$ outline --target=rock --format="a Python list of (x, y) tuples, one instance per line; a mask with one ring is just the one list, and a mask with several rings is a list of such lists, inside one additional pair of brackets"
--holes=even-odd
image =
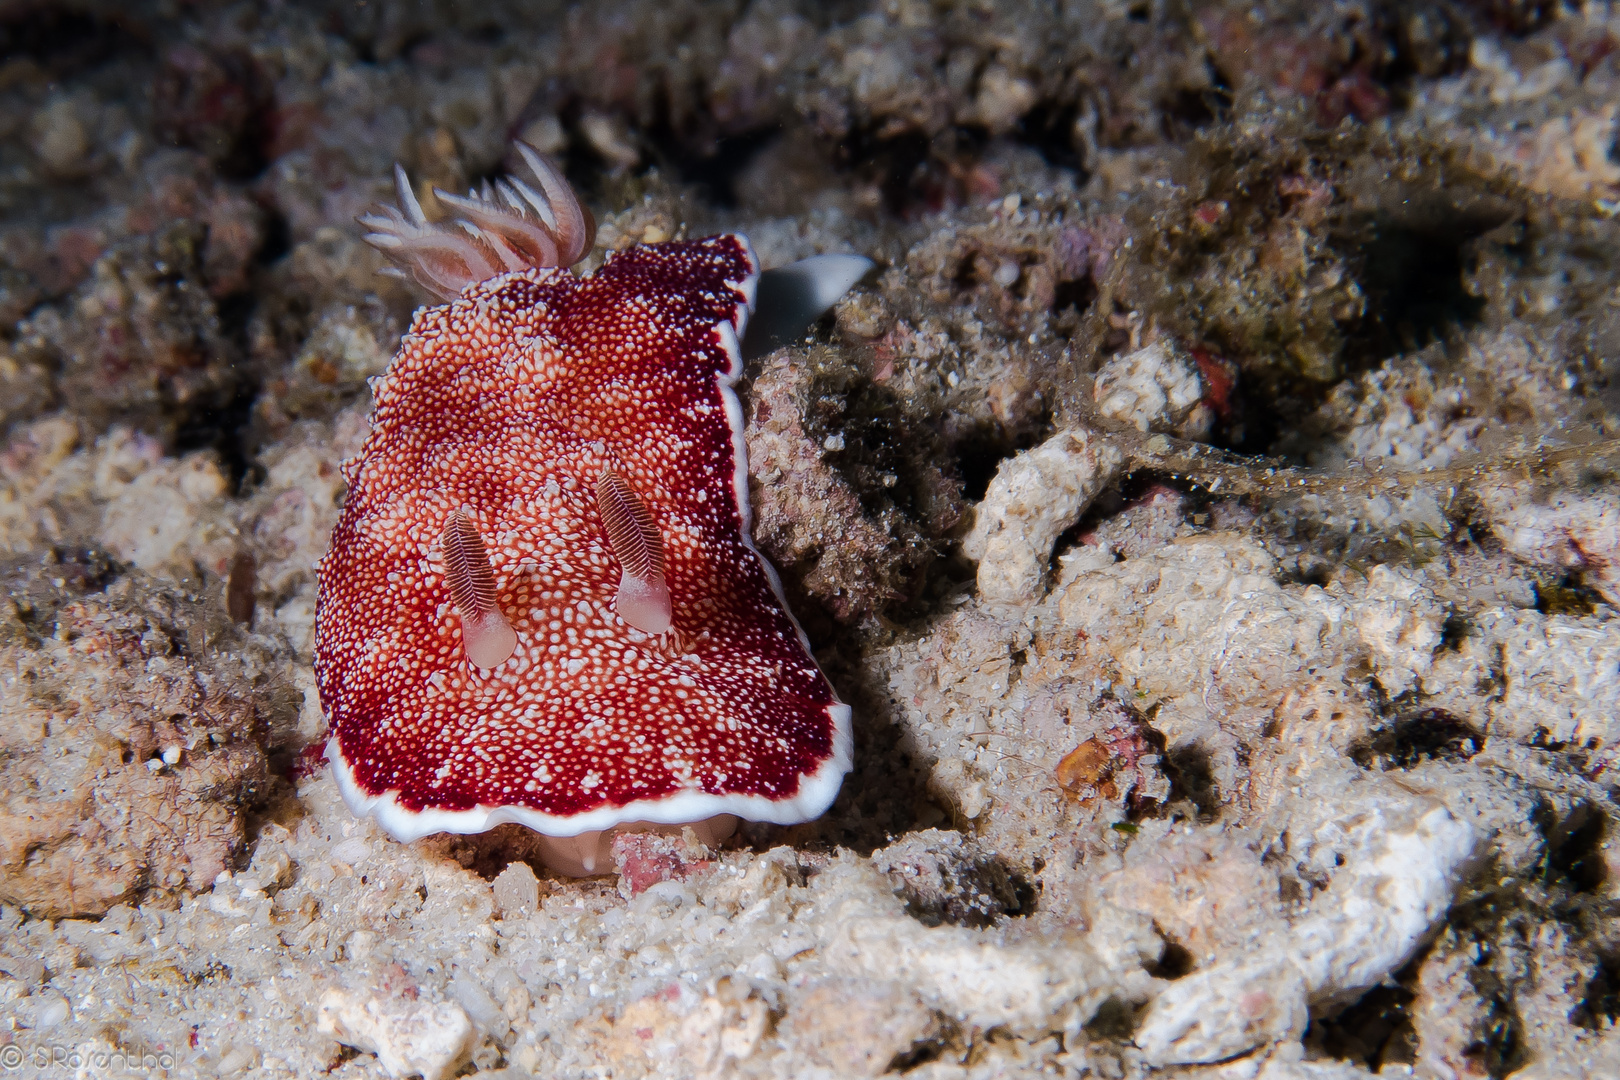
[(397, 1080), (419, 1074), (423, 1080), (442, 1080), (471, 1050), (475, 1027), (465, 1011), (453, 1002), (420, 1000), (415, 983), (396, 968), (379, 992), (367, 993), (335, 988), (322, 995), (319, 1008), (319, 1029), (344, 1044), (376, 1054), (386, 1073)]
[(1480, 493), (1494, 532), (1514, 555), (1540, 565), (1583, 572), (1585, 580), (1612, 604), (1620, 604), (1620, 498), (1609, 492), (1586, 495), (1559, 492), (1544, 502), (1536, 502), (1529, 484), (1483, 486)]
[(1288, 819), (1288, 856), (1298, 872), (1329, 873), (1333, 884), (1285, 938), (1301, 949), (1293, 960), (1305, 972), (1314, 1006), (1347, 1001), (1373, 985), (1403, 963), (1446, 910), (1479, 841), (1473, 829), (1432, 799), (1419, 796), (1391, 781), (1352, 775), (1337, 792), (1324, 782), (1309, 800), (1301, 800)]
[(751, 992), (746, 980), (726, 978), (715, 981), (712, 994), (698, 994), (676, 982), (625, 1005), (616, 1017), (592, 1025), (597, 1057), (611, 1067), (615, 1076), (639, 1077), (680, 1076), (704, 1080), (721, 1080), (734, 1075), (758, 1053), (770, 1015), (765, 1002)]
[(1244, 1059), (1233, 1063), (1225, 1069), (1215, 1071), (1214, 1075), (1222, 1079), (1243, 1077), (1247, 1080), (1374, 1080), (1375, 1074), (1351, 1062), (1332, 1060), (1306, 1060), (1301, 1057), (1297, 1047), (1280, 1047), (1260, 1064), (1257, 1072), (1251, 1059)]
[[(444, 1052), (400, 1067), (510, 1080), (611, 1075), (617, 1080), (1068, 1077), (1183, 1080), (1363, 1080), (1412, 1070), (1419, 1078), (1616, 1076), (1620, 628), (1613, 605), (1617, 343), (1617, 23), (1604, 6), (1513, 0), (1185, 5), (1130, 1), (820, 4), (618, 0), (596, 5), (248, 3), (0, 4), (0, 550), (0, 753), (0, 1042), (77, 1053), (92, 1074), (116, 1052), (174, 1056), (184, 1076), (386, 1076), (389, 1064), (336, 1042), (328, 1031), (399, 1053)], [(423, 297), (379, 270), (353, 219), (387, 191), (391, 165), (455, 192), (498, 175), (514, 131), (566, 161), (600, 217), (585, 273), (632, 245), (741, 229), (767, 267), (827, 252), (869, 256), (881, 269), (787, 347), (748, 362), (742, 386), (756, 537), (858, 727), (856, 768), (824, 818), (787, 829), (757, 822), (704, 853), (673, 837), (626, 838), (612, 878), (536, 879), (534, 835), (521, 826), (399, 845), (349, 812), (319, 752), (327, 731), (308, 660), (318, 560), (346, 496), (339, 464), (365, 440), (369, 387)], [(1209, 449), (1124, 476), (1107, 448), (1200, 434), (1212, 409), (1223, 448), (1288, 461), (1275, 475)], [(1446, 872), (1447, 848), (1445, 812), (1474, 836), (1473, 856)], [(963, 563), (963, 493), (990, 489)], [(236, 559), (256, 570), (239, 577), (233, 626), (219, 602)]]
[(938, 1015), (899, 982), (871, 979), (831, 978), (811, 983), (794, 997), (778, 1033), (794, 1058), (830, 1069), (836, 1077), (876, 1077), (889, 1071), (895, 1063), (941, 1035), (945, 1026)]
[(532, 912), (538, 908), (540, 894), (539, 882), (532, 869), (523, 861), (512, 861), (491, 883), (496, 910), (504, 917), (521, 916)]
[[(1525, 744), (1577, 745), (1596, 751), (1614, 747), (1620, 734), (1620, 621), (1602, 616), (1543, 615), (1537, 612), (1490, 607), (1474, 614), (1456, 650), (1437, 654), (1435, 668), (1427, 682), (1437, 687), (1431, 704), (1450, 710), (1479, 729)], [(1466, 691), (1486, 679), (1500, 680), (1503, 689), (1491, 698), (1466, 695)]]
[(1045, 586), (1047, 570), (1056, 538), (1077, 521), (1088, 505), (1112, 481), (1124, 461), (1123, 453), (1096, 434), (1076, 427), (1059, 433), (1040, 445), (1001, 463), (983, 501), (976, 507), (973, 527), (963, 542), (963, 554), (979, 563), (978, 584), (981, 599), (992, 604), (1024, 605), (1038, 599)]
[(1092, 887), (1087, 908), (1094, 913), (1108, 908), (1135, 912), (1149, 918), (1165, 937), (1185, 951), (1188, 962), (1202, 968), (1233, 952), (1241, 952), (1265, 927), (1283, 917), (1277, 870), (1262, 859), (1263, 847), (1257, 836), (1215, 826), (1172, 829), (1160, 837), (1154, 823), (1148, 823), (1123, 856), (1123, 866), (1099, 876)]
[(1270, 957), (1247, 961), (1230, 961), (1206, 972), (1192, 974), (1176, 982), (1154, 999), (1133, 1038), (1148, 1063), (1155, 1065), (1212, 1063), (1230, 1058), (1267, 1044), (1299, 1040), (1309, 1022), (1308, 987), (1302, 972), (1278, 958)]
[(1420, 1075), (1431, 1077), (1466, 1076), (1475, 1071), (1475, 1060), (1469, 1057), (1469, 1049), (1477, 1050), (1490, 1022), (1490, 1004), (1482, 1000), (1468, 976), (1474, 965), (1467, 949), (1436, 948), (1436, 954), (1422, 968), (1418, 978), (1416, 997), (1408, 1008), (1417, 1040), (1416, 1068)]
[(1167, 738), (1170, 756), (1195, 744), (1210, 761), (1211, 778), (1225, 798), (1235, 793), (1237, 781), (1236, 739), (1256, 739), (1267, 723), (1278, 716), (1282, 694), (1335, 686), (1343, 678), (1336, 670), (1353, 652), (1348, 630), (1349, 598), (1314, 586), (1285, 588), (1276, 581), (1276, 560), (1248, 538), (1229, 533), (1185, 537), (1136, 558), (1067, 571), (1053, 596), (1057, 625), (1075, 636), (1081, 663), (1069, 665), (1071, 678), (1108, 680), (1128, 686), (1139, 708), (1158, 707), (1153, 724)]
[(1312, 1008), (1327, 1009), (1348, 1002), (1405, 963), (1446, 910), (1478, 841), (1472, 828), (1455, 818), (1437, 801), (1384, 780), (1360, 779), (1347, 772), (1329, 795), (1320, 783), (1312, 799), (1297, 801), (1277, 813), (1272, 857), (1281, 857), (1301, 879), (1326, 880), (1297, 921), (1264, 927), (1247, 950), (1174, 982), (1150, 1004), (1134, 1037), (1146, 1060), (1157, 1065), (1220, 1061), (1270, 1042), (1297, 1039)]
[(1352, 622), (1361, 641), (1371, 651), (1381, 685), (1391, 698), (1410, 691), (1431, 669), (1435, 652), (1440, 647), (1447, 611), (1430, 590), (1409, 575), (1389, 566), (1376, 566), (1369, 572), (1365, 594), (1353, 608)]
[[(1129, 559), (1149, 552), (1188, 534), (1188, 500), (1183, 493), (1165, 485), (1156, 484), (1092, 526), (1088, 525), (1078, 537), (1082, 545)], [(1085, 556), (1079, 549), (1058, 557), (1060, 561)]]
[(624, 1004), (616, 1017), (604, 1018), (593, 1027), (591, 1043), (596, 1057), (617, 1075), (644, 1076), (662, 1067), (666, 1068), (677, 1061), (681, 1051), (680, 1034), (681, 1022), (696, 1006), (697, 995), (676, 982)]
[(683, 1056), (699, 1078), (716, 1080), (733, 1075), (738, 1067), (748, 1062), (759, 1048), (769, 1019), (769, 1011), (764, 1001), (748, 992), (746, 985), (733, 980), (725, 980), (717, 989), (717, 994), (706, 996), (680, 1024), (678, 1037)]
[[(873, 418), (844, 415), (849, 403), (814, 378), (816, 364), (785, 349), (766, 357), (751, 387), (746, 432), (750, 472), (749, 498), (754, 516), (753, 539), (782, 571), (790, 592), (809, 596), (840, 622), (858, 622), (915, 593), (919, 576), (933, 555), (921, 525), (893, 499), (902, 477), (891, 468), (853, 467), (852, 454), (845, 454), (846, 437), (842, 430), (816, 438), (811, 417), (832, 410), (838, 423), (873, 422)], [(930, 483), (939, 492), (946, 488), (935, 465)], [(827, 376), (833, 383), (850, 378), (848, 372), (836, 371)], [(935, 512), (954, 522), (955, 505)], [(898, 460), (893, 469), (908, 471)]]
[(1156, 961), (1163, 946), (1146, 919), (1119, 921), (1099, 942), (1073, 932), (1061, 940), (1028, 939), (952, 926), (927, 927), (909, 916), (888, 911), (864, 897), (854, 896), (844, 901), (819, 931), (822, 960), (833, 972), (847, 977), (897, 981), (912, 988), (926, 1003), (960, 1023), (981, 1030), (1003, 1028), (1029, 1036), (1052, 1031), (1079, 1029), (1110, 996), (1146, 995), (1151, 980), (1141, 968)]
[(159, 571), (177, 563), (183, 569), (188, 561), (201, 561), (206, 565), (225, 565), (235, 544), (222, 520), (222, 502), (230, 486), (210, 454), (193, 454), (179, 459), (163, 458), (122, 486), (104, 508), (100, 539), (119, 558), (143, 570)]
[[(1410, 769), (1402, 775), (1406, 783), (1443, 802), (1454, 817), (1470, 825), (1480, 839), (1480, 854), (1489, 853), (1498, 872), (1510, 875), (1534, 875), (1543, 864), (1548, 846), (1547, 830), (1549, 799), (1530, 778), (1520, 776), (1501, 766), (1472, 761), (1429, 760)], [(1565, 806), (1570, 813), (1581, 803), (1573, 800)]]
[(229, 484), (214, 453), (202, 450), (177, 458), (163, 456), (161, 445), (150, 436), (116, 425), (90, 447), (79, 449), (76, 425), (54, 415), (29, 424), (11, 441), (0, 469), (0, 547), (21, 552), (47, 538), (99, 544), (123, 561), (147, 571), (185, 578), (206, 570), (223, 576), (238, 543), (227, 500)]
[(238, 348), (222, 330), (218, 307), (203, 285), (207, 227), (203, 221), (184, 218), (167, 222), (161, 234), (120, 243), (95, 260), (89, 278), (60, 306), (41, 307), (17, 327), (19, 350), (24, 357), (45, 357), (56, 366), (59, 398), (100, 427), (118, 419), (172, 437), (199, 409), (224, 407), (236, 391), (240, 377)]
[(1024, 902), (1005, 865), (967, 838), (956, 832), (932, 829), (919, 832), (873, 854), (873, 866), (890, 876), (906, 901), (909, 914), (928, 925), (951, 924), (985, 928), (1009, 913), (1019, 913)]
[(1129, 424), (1144, 432), (1163, 432), (1187, 439), (1200, 439), (1207, 435), (1215, 417), (1214, 410), (1203, 403), (1204, 389), (1197, 367), (1166, 338), (1109, 361), (1095, 374), (1093, 396), (1100, 414)]
[(0, 853), (0, 898), (44, 918), (93, 915), (146, 894), (167, 895), (206, 890), (245, 845), (245, 811), (261, 796), (267, 776), (263, 741), (272, 725), (282, 723), (290, 704), (277, 688), (278, 671), (264, 650), (246, 646), (222, 615), (171, 588), (137, 575), (116, 580), (104, 591), (76, 597), (58, 567), (14, 566), (6, 576), (11, 598), (0, 632), (0, 662), (11, 675), (0, 686)]

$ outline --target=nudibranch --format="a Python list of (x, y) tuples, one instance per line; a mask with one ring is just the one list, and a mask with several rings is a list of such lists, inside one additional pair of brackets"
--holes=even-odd
[[(734, 387), (742, 372), (741, 339), (754, 304), (761, 268), (743, 235), (648, 244), (611, 255), (588, 277), (569, 270), (592, 245), (594, 223), (549, 161), (519, 145), (535, 183), (508, 178), (463, 197), (437, 194), (459, 220), (430, 223), (398, 168), (399, 206), (362, 219), (374, 244), (445, 304), (418, 310), (398, 353), (375, 385), (372, 432), (343, 470), (349, 493), (319, 571), (314, 670), (331, 731), (326, 753), (347, 803), (404, 842), (435, 832), (475, 833), (512, 821), (541, 833), (552, 866), (575, 875), (602, 869), (612, 829), (693, 826), (721, 836), (740, 819), (787, 824), (816, 818), (830, 806), (852, 761), (851, 714), (817, 666), (772, 568), (752, 544), (742, 411)], [(802, 302), (823, 307), (829, 274), (847, 288), (869, 262), (837, 255)]]

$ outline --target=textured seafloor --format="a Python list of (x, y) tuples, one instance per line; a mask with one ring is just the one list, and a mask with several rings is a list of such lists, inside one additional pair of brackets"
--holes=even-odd
[[(1476, 0), (1221, 3), (625, 2), (599, 5), (299, 2), (229, 5), (0, 0), (0, 707), (0, 1076), (812, 1077), (1543, 1078), (1620, 1075), (1620, 617), (1620, 146), (1620, 18), (1608, 5)], [(349, 814), (317, 756), (324, 726), (310, 671), (314, 570), (344, 492), (336, 467), (365, 437), (368, 393), (420, 296), (387, 277), (351, 219), (386, 192), (392, 162), (451, 189), (497, 173), (514, 135), (558, 156), (600, 218), (599, 248), (744, 229), (768, 266), (829, 250), (870, 254), (881, 266), (802, 342), (755, 361), (744, 388), (758, 537), (857, 724), (857, 767), (826, 819), (790, 829), (749, 827), (718, 851), (686, 838), (621, 838), (612, 876), (567, 881), (544, 872), (520, 829), (401, 846)]]

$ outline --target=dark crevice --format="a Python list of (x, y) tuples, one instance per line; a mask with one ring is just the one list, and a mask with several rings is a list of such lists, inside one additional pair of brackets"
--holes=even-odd
[(495, 18), (490, 21), (477, 24), (468, 28), (465, 33), (466, 38), (473, 43), (485, 46), (498, 46), (508, 39), (508, 28)]
[(1493, 29), (1517, 37), (1523, 37), (1540, 28), (1557, 16), (1562, 7), (1554, 0), (1460, 0), (1463, 7), (1473, 13)]
[(856, 135), (845, 144), (848, 148), (845, 165), (856, 169), (878, 185), (886, 208), (897, 217), (908, 218), (944, 208), (950, 200), (948, 186), (938, 174), (937, 163), (932, 160), (932, 142), (921, 133), (908, 133), (897, 137), (881, 140)]
[(1075, 145), (1075, 125), (1081, 111), (1074, 105), (1056, 106), (1049, 101), (1038, 104), (1020, 119), (1016, 133), (1018, 141), (1036, 150), (1049, 166), (1075, 173), (1077, 184), (1084, 182), (1088, 175), (1085, 170), (1082, 149)]
[(1030, 449), (1051, 434), (1045, 420), (1040, 424), (1031, 426), (1014, 439), (997, 438), (988, 431), (962, 439), (955, 444), (956, 470), (962, 485), (962, 497), (968, 503), (982, 500), (1001, 463), (1019, 452)]
[(1473, 629), (1472, 623), (1467, 615), (1455, 612), (1448, 615), (1442, 624), (1440, 645), (1437, 652), (1459, 652), (1463, 644)]
[(1416, 1061), (1417, 1035), (1409, 1009), (1417, 994), (1403, 985), (1381, 985), (1369, 991), (1353, 1004), (1332, 1017), (1313, 1019), (1304, 1040), (1330, 1057), (1361, 1063), (1376, 1074), (1386, 1065), (1410, 1065)]
[(1482, 246), (1493, 246), (1503, 253), (1528, 258), (1521, 227), (1514, 224), (1524, 209), (1514, 202), (1478, 190), (1419, 188), (1378, 197), (1379, 207), (1365, 214), (1353, 213), (1340, 223), (1337, 244), (1358, 269), (1357, 276), (1366, 299), (1364, 315), (1346, 340), (1344, 354), (1348, 373), (1378, 365), (1386, 359), (1448, 340), (1482, 322), (1489, 300), (1469, 291), (1468, 283), (1477, 268)]
[(1589, 803), (1578, 806), (1560, 822), (1545, 830), (1548, 845), (1544, 880), (1549, 884), (1561, 882), (1575, 893), (1596, 894), (1607, 880), (1607, 870), (1602, 851), (1603, 843), (1607, 830), (1607, 816), (1598, 808)]
[(1470, 292), (1468, 283), (1477, 268), (1480, 245), (1499, 241), (1512, 227), (1508, 225), (1518, 208), (1488, 197), (1451, 196), (1439, 191), (1417, 191), (1401, 201), (1401, 210), (1374, 213), (1363, 219), (1342, 221), (1334, 230), (1334, 244), (1356, 276), (1366, 301), (1363, 315), (1346, 326), (1339, 377), (1332, 382), (1318, 383), (1272, 371), (1263, 378), (1245, 380), (1238, 401), (1239, 422), (1229, 426), (1240, 437), (1220, 444), (1241, 453), (1268, 453), (1323, 401), (1334, 385), (1395, 357), (1454, 340), (1483, 323), (1489, 300)]
[[(1059, 280), (1054, 289), (1052, 308), (1053, 316), (1059, 316), (1071, 308), (1077, 314), (1086, 312), (1099, 295), (1095, 280), (1088, 274), (1084, 277)], [(1072, 332), (1067, 332), (1062, 325), (1053, 328), (1065, 336), (1072, 336)]]
[(155, 135), (171, 145), (193, 148), (208, 157), (222, 176), (235, 180), (249, 180), (267, 168), (273, 139), (274, 82), (246, 49), (207, 49), (188, 46), (173, 47), (154, 78), (151, 95)]
[(1484, 1022), (1480, 1025), (1478, 1037), (1462, 1049), (1462, 1054), (1476, 1074), (1482, 1073), (1496, 1080), (1503, 1078), (1523, 1067), (1529, 1060), (1529, 1053), (1524, 1043), (1521, 1021), (1509, 998), (1499, 992), (1488, 995), (1488, 1008)]
[(1596, 1032), (1608, 1031), (1620, 1017), (1620, 955), (1606, 953), (1600, 956), (1597, 967), (1583, 988), (1580, 1000), (1568, 1016), (1569, 1021), (1576, 1026)]
[(983, 929), (1006, 917), (1024, 917), (1034, 913), (1039, 895), (1029, 880), (996, 855), (943, 864), (941, 880), (928, 873), (915, 881), (903, 875), (895, 875), (899, 892), (906, 899), (906, 913), (926, 926), (957, 925)]
[(1362, 329), (1371, 351), (1385, 356), (1415, 351), (1444, 338), (1453, 330), (1477, 325), (1485, 309), (1486, 298), (1470, 295), (1464, 287), (1464, 275), (1471, 267), (1472, 256), (1465, 248), (1478, 234), (1462, 223), (1425, 228), (1399, 225), (1384, 221), (1375, 226), (1374, 237), (1363, 251), (1364, 267), (1362, 282), (1368, 297), (1368, 314)]
[(290, 252), (292, 247), (292, 237), (289, 223), (284, 213), (274, 204), (263, 205), (263, 238), (253, 260), (261, 266), (272, 265)]
[(258, 467), (253, 459), (249, 439), (254, 404), (258, 388), (245, 380), (239, 383), (228, 398), (214, 405), (193, 409), (181, 419), (175, 435), (174, 452), (177, 456), (194, 450), (210, 450), (218, 455), (230, 481), (233, 494), (239, 494), (255, 480)]
[(870, 7), (869, 0), (816, 0), (816, 2), (795, 4), (795, 13), (807, 19), (818, 31), (824, 32), (838, 26), (853, 22), (868, 12)]
[(1212, 70), (1213, 86), (1209, 89), (1194, 90), (1189, 88), (1182, 89), (1165, 105), (1163, 113), (1167, 129), (1166, 138), (1177, 139), (1189, 137), (1196, 131), (1222, 120), (1230, 115), (1233, 98), (1230, 87), (1220, 72)]
[(8, 5), (0, 11), (0, 63), (23, 58), (34, 61), (58, 79), (103, 62), (134, 44), (144, 47), (144, 37), (132, 26), (90, 11), (79, 5), (44, 0)]
[(955, 126), (930, 136), (916, 130), (885, 137), (871, 131), (858, 129), (830, 148), (836, 166), (878, 189), (884, 210), (900, 219), (911, 220), (969, 202), (968, 177), (983, 154), (987, 139), (985, 131)]
[(925, 1040), (907, 1050), (896, 1054), (889, 1063), (885, 1072), (904, 1074), (927, 1064), (940, 1060), (948, 1047), (947, 1039), (940, 1037)]
[(1537, 581), (1533, 586), (1536, 598), (1536, 610), (1542, 614), (1581, 617), (1593, 614), (1604, 601), (1602, 595), (1584, 583), (1579, 572), (1572, 571), (1552, 581)]
[(1195, 957), (1186, 947), (1160, 932), (1160, 936), (1164, 939), (1164, 947), (1159, 960), (1145, 970), (1148, 974), (1160, 979), (1173, 980), (1181, 978), (1191, 973), (1196, 967)]
[(1127, 1042), (1132, 1039), (1138, 1026), (1139, 1011), (1128, 1002), (1112, 997), (1104, 1001), (1084, 1027), (1085, 1033), (1093, 1040), (1104, 1041)]
[(696, 187), (699, 198), (715, 208), (734, 209), (739, 205), (735, 182), (761, 151), (780, 134), (781, 127), (773, 127), (721, 137), (702, 150), (695, 150), (690, 140), (684, 139), (666, 127), (649, 133), (649, 138), (663, 167), (684, 183)]
[(1362, 768), (1407, 769), (1428, 760), (1467, 761), (1484, 747), (1484, 735), (1474, 725), (1443, 710), (1435, 708), (1401, 709), (1383, 701), (1381, 694), (1375, 692), (1375, 706), (1383, 719), (1350, 748), (1350, 755)]
[(817, 658), (841, 699), (852, 706), (856, 752), (854, 765), (829, 813), (814, 822), (792, 827), (743, 824), (739, 831), (760, 850), (786, 843), (796, 846), (844, 846), (866, 857), (906, 834), (941, 823), (949, 818), (930, 792), (928, 758), (900, 720), (898, 703), (882, 688), (872, 686), (863, 671), (855, 670), (852, 657), (833, 646), (817, 653)]
[(1204, 748), (1195, 744), (1185, 744), (1169, 749), (1164, 756), (1164, 769), (1171, 783), (1171, 802), (1185, 798), (1196, 807), (1201, 817), (1211, 817), (1218, 813), (1221, 806), (1220, 793), (1209, 754)]

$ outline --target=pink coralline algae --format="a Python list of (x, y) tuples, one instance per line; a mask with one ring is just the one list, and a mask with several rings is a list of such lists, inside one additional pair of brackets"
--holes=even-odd
[[(611, 256), (591, 277), (577, 278), (564, 267), (580, 254), (578, 203), (528, 154), (546, 195), (510, 181), (476, 201), (485, 209), (452, 227), (428, 224), (402, 182), (404, 212), (370, 220), (401, 241), (381, 243), (404, 267), (454, 299), (418, 312), (399, 353), (376, 386), (372, 434), (344, 470), (350, 491), (320, 570), (315, 666), (332, 736), (327, 753), (348, 803), (403, 841), (440, 831), (470, 833), (517, 821), (548, 837), (552, 865), (579, 874), (607, 863), (608, 829), (637, 822), (723, 832), (735, 817), (777, 823), (803, 822), (826, 811), (851, 763), (850, 715), (819, 670), (783, 600), (776, 576), (751, 543), (742, 412), (732, 387), (743, 370), (738, 341), (751, 310), (760, 268), (743, 236), (650, 244)], [(524, 218), (502, 235), (500, 213)]]

